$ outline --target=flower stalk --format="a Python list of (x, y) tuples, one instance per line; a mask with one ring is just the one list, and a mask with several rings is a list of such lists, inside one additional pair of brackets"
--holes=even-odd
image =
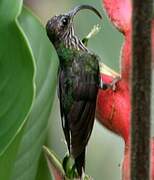
[(141, 1), (139, 0), (133, 0), (132, 32), (132, 85), (131, 94), (132, 99), (131, 134), (131, 180), (150, 180), (150, 129), (151, 121), (150, 123), (151, 111), (150, 107), (151, 103), (151, 78), (152, 68), (151, 63), (152, 65), (151, 44), (151, 35), (152, 13), (152, 0)]

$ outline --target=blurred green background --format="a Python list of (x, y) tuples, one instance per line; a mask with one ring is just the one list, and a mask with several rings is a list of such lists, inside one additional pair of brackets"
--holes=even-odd
[[(26, 0), (25, 3), (39, 18), (44, 25), (45, 25), (48, 19), (56, 14), (66, 12), (76, 5), (81, 4), (89, 4), (93, 5), (100, 11), (103, 16), (103, 21), (101, 22), (98, 17), (89, 11), (84, 11), (78, 14), (75, 19), (74, 24), (76, 33), (79, 37), (83, 38), (91, 29), (95, 24), (100, 23), (102, 28), (98, 35), (89, 41), (89, 47), (102, 58), (103, 62), (115, 70), (119, 72), (119, 60), (121, 45), (122, 47), (123, 38), (121, 34), (115, 28), (110, 22), (106, 15), (105, 11), (103, 9), (102, 2), (99, 0), (92, 0), (94, 1), (86, 0)], [(95, 123), (91, 138), (90, 139), (87, 150), (86, 165), (86, 173), (91, 176), (96, 180), (120, 180), (120, 164), (122, 159), (123, 153), (123, 140), (119, 137), (113, 134), (104, 128), (95, 120)], [(58, 99), (56, 96), (52, 111), (51, 116), (49, 127), (48, 141), (49, 147), (57, 153), (59, 157), (63, 158), (66, 152), (66, 146), (64, 142), (64, 138), (61, 126), (61, 122), (59, 112), (59, 104)]]
[[(42, 23), (45, 25), (48, 19), (56, 14), (66, 12), (76, 5), (81, 4), (89, 4), (93, 5), (100, 11), (103, 16), (103, 22), (100, 22), (97, 16), (92, 13), (88, 11), (84, 11), (76, 16), (74, 23), (76, 33), (79, 37), (83, 38), (91, 29), (96, 23), (101, 23), (102, 27), (100, 32), (97, 36), (90, 40), (89, 44), (89, 48), (93, 50), (96, 53), (102, 58), (103, 62), (115, 70), (119, 72), (119, 61), (120, 51), (123, 40), (122, 35), (113, 26), (110, 22), (106, 15), (100, 0), (92, 0), (94, 1), (86, 0), (25, 0), (25, 4), (32, 9), (34, 13), (38, 16)], [(104, 128), (96, 121), (95, 122), (93, 132), (89, 142), (87, 150), (86, 165), (86, 173), (91, 176), (96, 180), (120, 180), (120, 164), (122, 159), (123, 153), (123, 147), (124, 145), (122, 139)], [(66, 146), (64, 142), (64, 138), (61, 126), (61, 122), (59, 112), (59, 104), (58, 99), (59, 98), (55, 97), (54, 106), (52, 110), (49, 127), (48, 142), (49, 147), (57, 153), (59, 157), (63, 158), (66, 152)], [(43, 179), (45, 180), (45, 176)]]

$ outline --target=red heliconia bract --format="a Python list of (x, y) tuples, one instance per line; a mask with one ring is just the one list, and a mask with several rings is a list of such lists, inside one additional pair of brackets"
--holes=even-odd
[[(117, 83), (116, 87), (116, 91), (109, 90), (103, 91), (104, 90), (99, 90), (97, 102), (96, 116), (100, 123), (113, 132), (119, 135), (124, 139), (125, 143), (125, 150), (123, 163), (122, 168), (122, 172), (123, 180), (130, 180), (130, 126), (131, 104), (130, 86), (131, 70), (131, 37), (132, 33), (131, 29), (131, 17), (132, 15), (131, 0), (103, 0), (104, 7), (111, 21), (116, 27), (119, 31), (123, 33), (124, 37), (124, 43), (122, 47), (122, 54), (120, 58), (121, 72), (121, 80)], [(152, 176), (152, 180), (154, 180), (154, 140), (151, 140), (152, 146), (151, 145), (152, 154), (151, 158)], [(153, 63), (154, 61), (154, 21), (153, 19), (152, 28), (152, 43)], [(112, 82), (113, 77), (105, 74), (101, 74), (101, 78), (106, 82)], [(153, 65), (154, 68), (154, 62)]]
[[(131, 26), (130, 28), (131, 20), (131, 4), (129, 0), (104, 0), (104, 6), (111, 20), (118, 29), (118, 30), (124, 34), (124, 43), (122, 47), (121, 66), (121, 80), (117, 83), (116, 90), (116, 91), (109, 90), (105, 91), (100, 90), (98, 96), (97, 104), (96, 115), (99, 121), (105, 126), (117, 134), (118, 134), (123, 137), (124, 137), (125, 143), (127, 143), (129, 136), (130, 112), (131, 108), (130, 107), (130, 96), (129, 83), (129, 79), (131, 64)], [(114, 78), (102, 74), (102, 79), (106, 82), (110, 81)]]
[[(104, 90), (99, 90), (97, 101), (97, 105), (96, 114), (97, 118), (102, 124), (113, 132), (123, 137), (124, 137), (125, 143), (127, 143), (129, 135), (129, 131), (128, 122), (130, 118), (130, 104), (128, 103), (130, 100), (128, 85), (128, 83), (122, 79), (122, 80), (119, 81), (116, 86), (116, 91), (109, 90), (103, 91)], [(110, 82), (112, 79), (111, 77), (104, 75), (102, 75), (103, 80), (106, 82)]]

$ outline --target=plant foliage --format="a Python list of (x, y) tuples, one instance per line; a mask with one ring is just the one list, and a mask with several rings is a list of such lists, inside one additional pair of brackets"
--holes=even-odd
[(47, 38), (44, 28), (36, 17), (25, 8), (23, 8), (23, 0), (1, 0), (0, 5), (0, 49), (0, 125), (0, 179), (7, 180), (32, 180), (36, 179), (37, 170), (40, 156), (42, 150), (42, 146), (45, 142), (48, 120), (54, 98), (56, 83), (58, 60), (56, 52)]

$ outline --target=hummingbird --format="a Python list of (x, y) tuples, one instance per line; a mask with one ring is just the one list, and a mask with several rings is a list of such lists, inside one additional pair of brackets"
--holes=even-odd
[(84, 9), (88, 9), (92, 11), (101, 19), (103, 18), (96, 8), (90, 5), (79, 5), (74, 8), (67, 13), (57, 15), (48, 20), (46, 26), (47, 36), (54, 46), (58, 54), (60, 63), (58, 75), (59, 79), (58, 86), (58, 95), (60, 103), (60, 109), (62, 125), (69, 153), (74, 159), (76, 169), (78, 173), (79, 177), (81, 177), (85, 169), (85, 155), (86, 147), (90, 137), (93, 127), (95, 116), (95, 112), (97, 96), (99, 88), (103, 89), (112, 88), (115, 82), (109, 84), (105, 84), (100, 80), (100, 76), (99, 63), (100, 59), (98, 55), (89, 50), (86, 46), (74, 33), (73, 20), (75, 16), (79, 11)]

